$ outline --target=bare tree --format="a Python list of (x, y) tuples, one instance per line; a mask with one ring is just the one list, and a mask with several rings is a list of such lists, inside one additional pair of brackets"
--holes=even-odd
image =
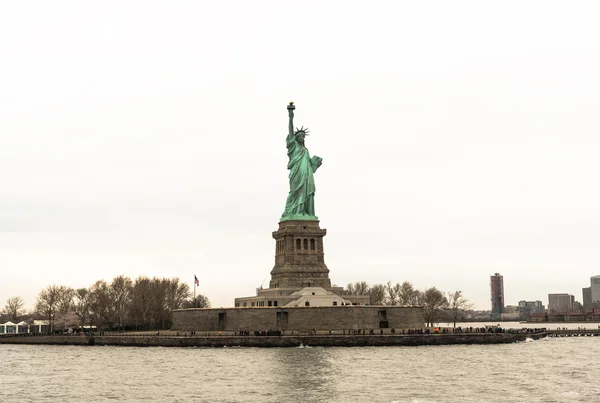
[(370, 304), (373, 305), (385, 305), (386, 290), (385, 286), (381, 284), (375, 284), (369, 288), (367, 292), (370, 297)]
[(113, 310), (115, 323), (117, 327), (123, 329), (125, 320), (130, 303), (131, 293), (133, 286), (132, 280), (124, 275), (120, 275), (112, 280), (110, 287), (110, 293), (113, 304)]
[(166, 300), (166, 305), (168, 310), (170, 311), (181, 308), (186, 299), (188, 299), (191, 295), (189, 287), (186, 283), (181, 283), (178, 278), (174, 278), (169, 280), (167, 285)]
[(113, 314), (113, 302), (111, 296), (110, 287), (107, 282), (103, 280), (99, 280), (90, 287), (90, 318), (92, 323), (96, 325), (98, 329), (111, 325), (114, 317)]
[(351, 295), (366, 295), (368, 294), (369, 286), (367, 282), (365, 281), (358, 281), (354, 283), (349, 283), (346, 288), (347, 289), (347, 293)]
[(162, 279), (154, 277), (151, 281), (150, 294), (150, 327), (155, 328), (165, 328), (165, 322), (168, 314), (166, 304), (166, 291), (168, 283), (168, 279)]
[(421, 301), (423, 308), (423, 312), (424, 318), (426, 322), (427, 327), (431, 326), (436, 322), (438, 317), (441, 310), (447, 307), (448, 303), (445, 295), (435, 287), (432, 287), (423, 291)]
[(9, 297), (3, 310), (3, 314), (8, 315), (11, 321), (17, 322), (19, 317), (25, 313), (24, 306), (24, 302), (21, 296), (14, 297)]
[(456, 327), (456, 323), (459, 318), (464, 314), (464, 311), (472, 308), (473, 304), (471, 303), (463, 296), (462, 291), (456, 291), (452, 292), (448, 292), (447, 301), (448, 299), (447, 310), (449, 316), (453, 323), (453, 326)]
[(57, 312), (64, 315), (69, 314), (72, 310), (73, 300), (75, 295), (75, 291), (73, 288), (64, 286), (59, 286), (59, 290), (57, 304)]
[(53, 326), (58, 304), (60, 300), (63, 287), (55, 285), (50, 285), (45, 289), (41, 291), (38, 295), (36, 303), (36, 310), (39, 314), (43, 315), (48, 318), (49, 326), (49, 332), (52, 333), (53, 331)]
[(387, 305), (398, 305), (399, 299), (400, 286), (397, 282), (394, 286), (389, 280), (385, 285), (386, 297), (385, 301)]
[(73, 311), (78, 317), (80, 321), (81, 326), (85, 326), (86, 320), (90, 318), (90, 308), (92, 296), (88, 288), (80, 288), (75, 291), (74, 299), (72, 307)]
[(406, 306), (415, 306), (421, 304), (421, 292), (415, 289), (413, 285), (409, 281), (404, 281), (400, 286), (399, 284), (397, 292), (398, 300), (398, 304)]
[(131, 323), (138, 329), (147, 326), (150, 321), (151, 301), (151, 280), (147, 277), (141, 276), (134, 281), (131, 293), (131, 305), (128, 313)]
[(193, 308), (210, 308), (211, 306), (209, 299), (205, 296), (200, 294), (194, 298), (187, 300), (182, 304), (182, 308), (186, 309)]

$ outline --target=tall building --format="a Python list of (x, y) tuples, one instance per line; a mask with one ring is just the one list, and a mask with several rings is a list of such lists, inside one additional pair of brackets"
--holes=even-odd
[(494, 275), (490, 277), (491, 296), (492, 314), (502, 314), (504, 310), (504, 297), (503, 276), (496, 272)]
[(600, 304), (600, 275), (595, 275), (597, 276), (593, 276), (590, 278), (591, 288), (591, 294), (592, 304)]
[(582, 288), (583, 304), (584, 311), (586, 312), (592, 309), (593, 309), (592, 298), (591, 287), (584, 287), (586, 288)]
[(564, 293), (558, 293), (556, 294), (548, 294), (548, 300), (549, 302), (548, 307), (548, 311), (554, 313), (563, 313), (572, 312), (574, 309), (574, 296), (570, 294)]

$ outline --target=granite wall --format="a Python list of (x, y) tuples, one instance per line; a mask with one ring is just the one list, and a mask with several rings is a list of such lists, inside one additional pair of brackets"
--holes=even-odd
[(279, 307), (239, 308), (197, 309), (174, 310), (173, 315), (173, 323), (172, 330), (220, 331), (257, 330), (274, 330), (278, 329), (308, 331), (312, 329), (325, 330), (375, 329), (386, 328), (422, 328), (424, 324), (422, 307), (376, 306), (329, 306), (327, 307), (291, 307), (285, 308)]

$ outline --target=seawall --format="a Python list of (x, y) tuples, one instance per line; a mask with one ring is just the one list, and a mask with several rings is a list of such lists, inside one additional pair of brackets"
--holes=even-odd
[(256, 330), (265, 329), (293, 331), (309, 331), (313, 329), (328, 329), (340, 331), (344, 329), (397, 329), (422, 328), (424, 323), (422, 307), (388, 306), (310, 306), (308, 307), (256, 307), (236, 308), (188, 309), (174, 310), (171, 330), (188, 331), (198, 330), (231, 332), (243, 330)]
[(148, 347), (261, 347), (265, 348), (274, 347), (296, 347), (300, 346), (345, 347), (376, 346), (412, 346), (445, 345), (498, 344), (521, 342), (527, 338), (536, 339), (546, 337), (547, 333), (542, 332), (533, 334), (521, 333), (483, 333), (411, 335), (317, 335), (295, 336), (210, 336), (206, 337), (198, 336), (130, 336), (126, 335), (110, 336), (93, 336), (89, 337), (75, 336), (26, 336), (0, 337), (0, 344), (77, 345), (125, 346)]

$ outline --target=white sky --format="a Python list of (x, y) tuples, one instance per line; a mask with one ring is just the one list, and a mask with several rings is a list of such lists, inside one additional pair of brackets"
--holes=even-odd
[(569, 292), (579, 300), (590, 276), (600, 273), (600, 149), (598, 112), (600, 108), (600, 5), (596, 2), (511, 1), (499, 2), (367, 2), (295, 1), (183, 2), (2, 2), (0, 12), (0, 307), (9, 296), (21, 295), (31, 307), (39, 290), (52, 283), (81, 287), (121, 274), (178, 277), (192, 284), (194, 272), (214, 306), (231, 306), (235, 296), (250, 296), (263, 281), (267, 287), (274, 261), (275, 242), (271, 237), (283, 210), (288, 189), (286, 163), (287, 102), (296, 101), (296, 124), (309, 126), (308, 150), (324, 159), (316, 176), (316, 211), (328, 233), (325, 239), (326, 260), (333, 283), (411, 281), (419, 288), (435, 286), (445, 291), (460, 289), (481, 309), (489, 309), (489, 274), (503, 273), (507, 305), (523, 299), (547, 301), (547, 293)]

